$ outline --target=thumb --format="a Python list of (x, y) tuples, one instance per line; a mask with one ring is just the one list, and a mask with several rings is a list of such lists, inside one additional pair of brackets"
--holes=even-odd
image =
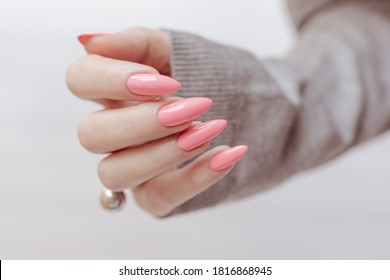
[(170, 60), (171, 40), (169, 34), (164, 31), (151, 29), (140, 27), (133, 27), (123, 31), (111, 34), (107, 33), (91, 33), (79, 35), (78, 39), (84, 46), (88, 54), (97, 54), (106, 57), (121, 60), (129, 61), (147, 65), (157, 69), (161, 74), (170, 75)]

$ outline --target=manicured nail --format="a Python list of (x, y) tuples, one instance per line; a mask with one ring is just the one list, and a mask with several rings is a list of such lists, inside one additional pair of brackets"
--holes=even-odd
[(106, 33), (85, 33), (87, 34), (82, 34), (77, 37), (77, 38), (82, 45), (85, 45), (91, 38), (96, 37), (101, 37), (110, 35), (112, 34)]
[(135, 74), (130, 76), (127, 82), (127, 86), (128, 90), (134, 94), (140, 95), (155, 96), (176, 92), (181, 86), (179, 82), (174, 79), (167, 76), (156, 74)]
[(171, 103), (161, 108), (159, 112), (159, 119), (162, 124), (169, 127), (174, 126), (188, 122), (193, 120), (205, 113), (210, 107), (212, 103), (212, 100), (208, 98), (202, 98), (191, 98), (180, 100), (176, 102)]
[(241, 145), (239, 146), (233, 147), (219, 153), (213, 157), (210, 161), (210, 166), (212, 170), (217, 171), (221, 171), (233, 165), (237, 162), (244, 156), (248, 149), (249, 148), (245, 145)]
[(188, 151), (196, 148), (210, 141), (223, 131), (227, 124), (227, 120), (212, 120), (214, 121), (209, 121), (192, 127), (188, 129), (184, 132), (178, 137), (178, 144), (182, 150)]

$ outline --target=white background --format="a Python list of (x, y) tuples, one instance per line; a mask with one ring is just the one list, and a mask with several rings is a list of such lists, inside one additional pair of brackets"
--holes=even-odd
[(282, 1), (250, 0), (231, 1), (215, 0), (140, 0), (96, 1), (78, 0), (54, 1), (0, 0), (0, 258), (47, 258), (88, 259), (213, 258), (225, 259), (256, 258), (274, 259), (321, 258), (390, 258), (390, 172), (390, 136), (386, 135), (321, 168), (295, 178), (273, 190), (246, 200), (164, 220), (158, 220), (139, 210), (131, 199), (123, 213), (109, 214), (100, 209), (97, 198), (102, 187), (96, 175), (96, 165), (100, 157), (84, 151), (78, 143), (75, 132), (77, 121), (83, 114), (100, 108), (93, 104), (78, 100), (68, 92), (64, 82), (64, 74), (68, 64), (84, 52), (76, 40), (77, 34), (87, 32), (114, 32), (133, 25), (178, 29), (198, 33), (208, 38), (248, 49), (261, 57), (281, 56), (293, 46), (294, 35)]

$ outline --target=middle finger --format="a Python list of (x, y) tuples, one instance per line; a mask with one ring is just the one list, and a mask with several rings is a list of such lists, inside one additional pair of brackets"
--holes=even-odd
[(95, 153), (106, 153), (116, 151), (128, 147), (140, 145), (145, 143), (177, 133), (189, 127), (192, 121), (207, 111), (211, 105), (212, 101), (207, 98), (195, 98), (181, 99), (177, 97), (172, 97), (161, 101), (149, 101), (133, 106), (117, 109), (112, 109), (91, 113), (82, 118), (78, 126), (78, 133), (81, 144), (88, 150)]

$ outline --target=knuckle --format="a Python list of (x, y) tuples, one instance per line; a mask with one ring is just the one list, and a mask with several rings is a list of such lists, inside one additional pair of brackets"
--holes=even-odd
[(113, 190), (117, 190), (119, 189), (118, 186), (113, 179), (114, 178), (112, 172), (111, 167), (110, 169), (109, 157), (107, 157), (102, 160), (99, 163), (97, 167), (97, 170), (98, 176), (103, 185), (109, 189)]
[(76, 84), (77, 74), (80, 62), (80, 58), (71, 63), (67, 68), (65, 78), (66, 84), (68, 88), (73, 94), (77, 95), (76, 88)]
[(144, 186), (140, 185), (141, 186), (137, 186), (134, 190), (133, 188), (133, 193), (134, 199), (138, 206), (142, 209), (148, 212), (150, 212), (149, 209), (147, 202), (145, 198), (145, 195)]
[(96, 141), (96, 137), (94, 135), (92, 127), (91, 118), (91, 114), (89, 114), (81, 118), (77, 126), (77, 132), (80, 144), (87, 150), (91, 152), (96, 153), (100, 152), (97, 145)]
[(144, 143), (146, 138), (147, 138), (148, 132), (148, 128), (145, 124), (144, 116), (137, 111), (137, 106), (134, 107), (130, 109), (133, 109), (131, 110), (126, 110), (125, 113), (124, 118), (123, 116), (122, 121), (123, 130), (127, 135), (128, 133), (130, 139), (131, 138), (135, 140), (133, 140), (133, 145), (136, 145)]
[(156, 192), (154, 187), (139, 185), (133, 192), (134, 198), (139, 207), (145, 211), (157, 217), (161, 217), (165, 216), (173, 210), (172, 206), (171, 208), (172, 203), (163, 196), (160, 195), (160, 192)]
[(86, 98), (85, 93), (85, 82), (83, 78), (86, 76), (81, 74), (90, 71), (92, 65), (97, 62), (101, 57), (98, 55), (92, 54), (88, 54), (73, 61), (68, 67), (66, 71), (65, 77), (65, 81), (68, 88), (73, 94), (81, 98)]
[(200, 185), (199, 178), (199, 177), (194, 174), (196, 173), (190, 172), (189, 172), (187, 176), (187, 182), (190, 188), (196, 190), (194, 189), (198, 189)]
[(165, 153), (169, 153), (169, 157), (164, 154), (160, 153), (154, 153), (152, 156), (151, 160), (151, 164), (153, 164), (153, 167), (157, 169), (163, 166), (167, 168), (173, 167), (182, 162), (186, 159), (186, 154), (179, 149), (177, 147), (176, 139), (173, 137), (171, 137), (167, 139), (162, 143), (160, 143), (162, 151), (163, 150), (167, 152)]

